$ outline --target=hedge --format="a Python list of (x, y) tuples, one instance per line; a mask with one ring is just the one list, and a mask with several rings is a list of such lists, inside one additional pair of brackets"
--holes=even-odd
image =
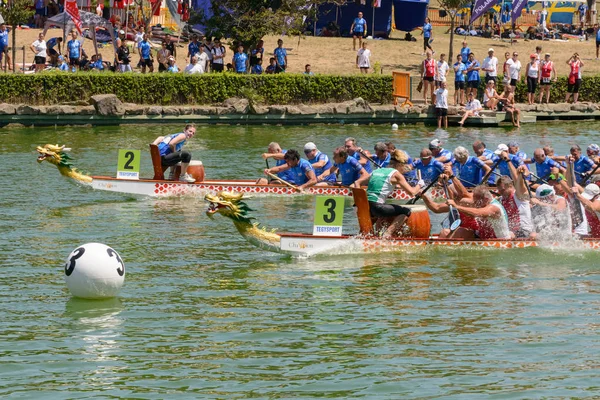
[[(371, 103), (390, 103), (392, 99), (392, 75), (324, 75), (306, 76), (298, 74), (258, 75), (241, 75), (228, 73), (199, 75), (164, 74), (62, 73), (50, 72), (30, 75), (16, 74), (0, 74), (0, 102), (37, 105), (66, 103), (81, 100), (87, 101), (90, 96), (97, 94), (114, 93), (124, 102), (143, 104), (178, 105), (183, 104), (209, 104), (220, 103), (231, 97), (253, 95), (268, 104), (323, 103), (344, 101), (360, 97)], [(580, 92), (580, 101), (600, 102), (600, 76), (586, 77), (583, 80)], [(563, 102), (567, 87), (567, 77), (561, 77), (551, 88), (551, 102)], [(526, 85), (523, 80), (517, 87), (516, 96), (518, 102), (526, 102)], [(453, 94), (453, 82), (449, 83), (449, 90)], [(421, 94), (414, 92), (412, 97), (420, 98)], [(502, 91), (502, 84), (500, 79), (498, 90)], [(483, 94), (483, 81), (479, 93)]]
[(306, 76), (297, 74), (257, 75), (241, 75), (228, 73), (199, 75), (167, 74), (137, 74), (81, 73), (73, 74), (49, 72), (35, 75), (7, 74), (0, 74), (0, 102), (35, 104), (56, 104), (89, 99), (91, 95), (111, 93), (116, 94), (121, 101), (140, 104), (178, 105), (183, 104), (212, 104), (222, 102), (228, 98), (250, 93), (260, 96), (268, 104), (319, 103), (347, 101), (360, 96), (370, 103), (388, 103), (392, 101), (392, 77), (379, 75), (347, 75), (343, 76), (329, 75)]

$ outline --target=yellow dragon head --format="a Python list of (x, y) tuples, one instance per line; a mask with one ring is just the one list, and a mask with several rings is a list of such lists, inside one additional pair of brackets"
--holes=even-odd
[(83, 174), (71, 165), (71, 159), (67, 153), (71, 149), (63, 146), (47, 144), (43, 146), (37, 146), (36, 149), (38, 153), (37, 162), (40, 163), (46, 161), (56, 166), (62, 175), (75, 179), (81, 182), (88, 183), (92, 182), (92, 177)]
[(253, 218), (248, 216), (247, 213), (252, 210), (245, 202), (241, 201), (243, 197), (243, 193), (239, 193), (224, 191), (220, 191), (216, 195), (210, 194), (205, 194), (205, 201), (210, 202), (205, 214), (211, 218), (217, 213), (218, 213), (231, 219), (238, 222), (245, 222), (249, 223)]

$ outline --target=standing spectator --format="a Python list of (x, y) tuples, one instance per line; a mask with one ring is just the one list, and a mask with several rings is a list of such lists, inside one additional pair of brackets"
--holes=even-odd
[(206, 68), (206, 72), (209, 72), (209, 69), (212, 64), (213, 57), (212, 50), (212, 49), (214, 45), (211, 37), (203, 37), (202, 40), (203, 48), (201, 47), (200, 51), (204, 51), (206, 54), (208, 58), (208, 63)]
[(468, 62), (468, 57), (471, 52), (470, 48), (467, 46), (467, 42), (465, 41), (462, 42), (462, 47), (460, 51), (462, 62), (466, 64), (467, 60)]
[(540, 91), (539, 102), (541, 105), (544, 93), (546, 93), (546, 103), (549, 103), (550, 94), (550, 90), (552, 81), (556, 82), (557, 78), (556, 70), (553, 63), (550, 59), (550, 54), (546, 52), (544, 59), (540, 64), (541, 75), (540, 82)]
[(35, 72), (40, 72), (44, 70), (46, 65), (46, 55), (47, 57), (46, 51), (47, 47), (44, 38), (44, 33), (40, 32), (37, 40), (30, 45), (30, 49), (35, 53)]
[(422, 34), (424, 38), (423, 47), (423, 55), (425, 55), (425, 51), (426, 52), (428, 48), (432, 53), (433, 54), (435, 54), (430, 44), (432, 40), (432, 26), (429, 18), (426, 18), (422, 29), (421, 36)]
[(71, 40), (67, 43), (67, 47), (69, 60), (69, 64), (73, 72), (77, 69), (79, 69), (80, 64), (80, 60), (83, 54), (87, 57), (82, 47), (81, 42), (77, 38), (78, 34), (75, 30), (71, 30)]
[(265, 73), (268, 74), (275, 74), (277, 70), (277, 66), (276, 59), (273, 57), (271, 57), (269, 61), (270, 63), (270, 65), (265, 69)]
[(285, 72), (288, 66), (287, 53), (286, 49), (284, 48), (283, 47), (283, 41), (284, 40), (280, 39), (277, 42), (278, 46), (274, 51), (274, 56), (277, 62), (277, 69), (276, 73)]
[(545, 6), (544, 5), (540, 14), (540, 22), (542, 34), (545, 38), (545, 35), (549, 33), (549, 31), (547, 27), (547, 20), (548, 12)]
[(238, 45), (238, 52), (235, 53), (232, 59), (232, 63), (235, 69), (235, 72), (243, 74), (247, 73), (248, 67), (248, 57), (246, 53), (244, 53), (244, 49), (242, 45)]
[(149, 71), (151, 74), (154, 70), (154, 62), (152, 53), (152, 49), (151, 45), (147, 39), (147, 34), (143, 33), (143, 38), (139, 46), (141, 60), (142, 73), (146, 73), (146, 67)]
[(262, 58), (259, 58), (256, 62), (251, 68), (251, 74), (254, 74), (259, 75), (263, 73), (262, 62)]
[(573, 97), (573, 103), (577, 103), (578, 99), (578, 95), (579, 89), (581, 85), (582, 80), (581, 69), (584, 65), (584, 64), (579, 57), (578, 53), (574, 53), (571, 57), (566, 63), (570, 66), (570, 73), (568, 79), (568, 88), (565, 100), (568, 103), (572, 93)]
[(311, 70), (311, 66), (310, 64), (306, 64), (305, 66), (305, 70), (303, 74), (303, 75), (308, 76), (314, 76), (314, 74)]
[(422, 77), (424, 85), (423, 86), (423, 95), (425, 105), (427, 105), (427, 93), (429, 90), (432, 102), (435, 102), (434, 93), (434, 78), (436, 74), (436, 63), (432, 56), (431, 52), (428, 51), (426, 54), (426, 58), (422, 64)]
[(226, 55), (226, 49), (221, 43), (220, 39), (216, 39), (214, 43), (212, 50), (213, 55), (213, 59), (211, 67), (212, 67), (212, 71), (217, 72), (222, 72), (224, 68), (224, 59)]
[(46, 19), (47, 13), (46, 4), (45, 0), (36, 0), (34, 1), (35, 11), (34, 19), (36, 26), (36, 28), (43, 28)]
[(530, 62), (527, 64), (526, 69), (527, 89), (528, 103), (530, 105), (534, 104), (535, 98), (535, 93), (538, 83), (540, 79), (539, 68), (539, 64), (537, 60), (535, 54), (530, 54)]
[(188, 44), (188, 53), (186, 58), (190, 60), (195, 55), (200, 51), (200, 44), (198, 41), (199, 37), (195, 33), (192, 37), (192, 41)]
[(264, 42), (263, 40), (259, 40), (255, 48), (251, 50), (250, 61), (250, 65), (251, 67), (257, 64), (258, 64), (258, 60), (261, 60), (261, 66), (264, 55)]
[[(600, 27), (597, 23), (594, 25), (594, 29), (596, 40), (596, 60), (600, 59), (599, 58), (600, 48)], [(0, 27), (1, 29), (1, 25)]]
[(542, 48), (539, 44), (537, 47), (536, 45), (535, 53), (533, 53), (536, 57), (536, 62), (540, 63), (542, 59), (542, 54), (541, 56)]
[(161, 44), (161, 48), (158, 52), (157, 54), (158, 68), (158, 72), (166, 72), (169, 67), (169, 56), (171, 55), (168, 49), (167, 50), (167, 45), (166, 41), (162, 40), (164, 41)]
[(119, 71), (123, 73), (126, 72), (132, 72), (132, 69), (130, 63), (131, 62), (129, 48), (125, 42), (120, 39), (117, 39), (118, 48), (117, 51), (117, 58), (119, 65)]
[(476, 59), (474, 53), (470, 53), (468, 61), (466, 64), (467, 70), (467, 96), (469, 96), (472, 92), (476, 99), (477, 98), (479, 83), (480, 85), (480, 77), (479, 73), (480, 67), (480, 63)]
[(198, 64), (200, 73), (205, 73), (209, 72), (210, 60), (205, 50), (204, 45), (205, 44), (200, 44), (200, 49), (199, 53), (196, 54), (197, 58), (197, 62), (196, 63)]
[(0, 66), (2, 62), (3, 55), (6, 55), (6, 61), (8, 66), (8, 70), (12, 70), (12, 63), (9, 55), (8, 48), (8, 42), (9, 44), (8, 35), (9, 33), (5, 23), (4, 22), (0, 24)]
[[(140, 30), (136, 31), (135, 28), (133, 31), (135, 32), (135, 36), (134, 41), (135, 39), (135, 47), (137, 50), (139, 55), (140, 42), (141, 43), (142, 42), (144, 34), (144, 30)], [(140, 61), (139, 66), (141, 66), (141, 58), (140, 56)]]
[(435, 86), (436, 89), (440, 87), (442, 82), (446, 82), (447, 80), (447, 75), (449, 68), (448, 64), (445, 60), (445, 55), (446, 54), (442, 53), (438, 62), (437, 63), (436, 67)]
[(518, 54), (517, 52), (513, 52), (512, 58), (506, 61), (507, 68), (510, 79), (510, 84), (509, 82), (511, 92), (515, 93), (517, 83), (520, 79), (521, 62), (517, 60)]
[(585, 25), (587, 9), (588, 9), (586, 2), (583, 2), (579, 5), (578, 10), (581, 30), (583, 31), (583, 29)]
[[(62, 37), (56, 37), (52, 38), (46, 42), (47, 48), (47, 54), (50, 59), (50, 64), (53, 66), (57, 65), (58, 57), (59, 54), (62, 54), (61, 48), (61, 44), (63, 40)], [(54, 50), (58, 45), (58, 51)]]
[(176, 58), (177, 54), (176, 53), (176, 48), (175, 44), (172, 39), (170, 34), (166, 34), (165, 36), (166, 48), (173, 57)]
[(462, 62), (462, 58), (459, 53), (457, 56), (457, 62), (453, 66), (455, 73), (455, 88), (454, 97), (455, 105), (459, 105), (464, 106), (464, 102), (465, 98), (464, 96), (465, 92), (465, 81), (466, 65)]
[(436, 112), (438, 124), (438, 129), (442, 128), (442, 122), (446, 130), (448, 126), (447, 112), (448, 110), (448, 94), (447, 85), (446, 81), (442, 81), (440, 86), (435, 92), (435, 102)]
[(357, 54), (356, 61), (357, 68), (359, 68), (361, 73), (368, 73), (369, 68), (371, 67), (370, 62), (371, 51), (367, 47), (367, 43), (365, 40), (362, 44), (362, 48), (358, 50)]
[(503, 85), (505, 89), (510, 87), (510, 74), (508, 65), (508, 61), (510, 58), (510, 54), (509, 52), (505, 52), (505, 60), (503, 64)]
[(367, 22), (363, 17), (363, 13), (359, 11), (357, 19), (355, 18), (351, 26), (350, 30), (353, 36), (353, 50), (357, 51), (356, 50), (356, 40), (358, 37), (359, 43), (359, 50), (362, 45), (362, 40), (367, 30)]
[(495, 84), (497, 81), (497, 75), (498, 59), (494, 55), (494, 49), (489, 47), (488, 52), (488, 56), (483, 60), (482, 69), (485, 73), (485, 79), (486, 85), (488, 81), (493, 80)]
[(469, 116), (479, 116), (479, 112), (483, 109), (479, 100), (475, 98), (475, 97), (472, 91), (468, 96), (468, 101), (465, 107), (465, 112), (459, 124), (461, 127)]

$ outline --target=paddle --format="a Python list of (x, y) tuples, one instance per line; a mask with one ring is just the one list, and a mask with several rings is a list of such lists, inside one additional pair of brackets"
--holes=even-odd
[(360, 150), (359, 153), (360, 154), (366, 158), (366, 159), (372, 163), (378, 168), (382, 168), (381, 165), (376, 162), (370, 157), (365, 154), (364, 151)]
[(303, 192), (303, 190), (296, 186), (291, 184), (288, 182), (269, 172), (266, 172), (264, 173), (273, 179), (276, 180), (280, 182), (284, 185), (295, 190), (299, 192)]
[(521, 176), (523, 180), (524, 184), (527, 189), (530, 199), (534, 198), (533, 197), (532, 193), (531, 188), (527, 183), (526, 179), (524, 172), (521, 172)]
[[(452, 232), (454, 231), (460, 226), (461, 222), (460, 216), (458, 210), (452, 206), (449, 206), (449, 211), (448, 218), (450, 225), (450, 231)], [(444, 180), (443, 185), (443, 187), (445, 195), (447, 199), (450, 199), (448, 192), (447, 184)]]
[(498, 165), (502, 160), (502, 158), (499, 158), (492, 166), (490, 170), (490, 171), (487, 172), (482, 179), (481, 182), (484, 183), (488, 181), (489, 177)]
[(437, 183), (437, 180), (434, 180), (419, 193), (413, 198), (409, 200), (406, 204), (409, 205), (415, 204), (433, 185)]
[(530, 175), (534, 177), (535, 179), (540, 181), (545, 184), (547, 184), (549, 183), (545, 180), (541, 178), (532, 172), (530, 170)]
[(595, 173), (600, 167), (600, 163), (588, 174), (583, 174), (585, 179), (582, 186), (586, 186), (585, 185)]
[[(572, 221), (574, 226), (578, 227), (584, 220), (581, 203), (579, 199), (576, 195), (572, 194), (569, 196), (572, 200), (573, 206)], [(572, 187), (576, 185), (575, 171), (574, 168), (574, 161), (571, 159), (569, 162), (567, 170), (570, 180), (569, 185)]]

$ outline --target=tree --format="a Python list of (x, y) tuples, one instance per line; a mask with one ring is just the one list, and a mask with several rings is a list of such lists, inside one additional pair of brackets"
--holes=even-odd
[(35, 10), (30, 6), (32, 5), (31, 0), (10, 0), (6, 3), (1, 3), (0, 7), (0, 11), (6, 23), (11, 26), (12, 34), (12, 65), (13, 71), (16, 71), (16, 29), (19, 24), (27, 23), (34, 14)]
[(439, 3), (440, 7), (446, 11), (451, 17), (450, 34), (449, 52), (448, 59), (450, 65), (454, 61), (453, 56), (453, 40), (454, 36), (455, 24), (456, 17), (460, 10), (470, 4), (472, 0), (440, 0)]

